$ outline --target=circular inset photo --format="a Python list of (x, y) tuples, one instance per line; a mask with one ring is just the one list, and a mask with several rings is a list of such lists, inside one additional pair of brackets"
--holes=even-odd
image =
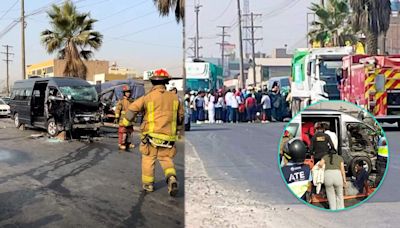
[(382, 127), (370, 113), (356, 105), (342, 101), (324, 101), (309, 106), (293, 117), (286, 127), (281, 138), (279, 150), (278, 162), (282, 177), (292, 193), (306, 204), (329, 211), (336, 211), (357, 206), (369, 199), (378, 189), (384, 178), (389, 158), (388, 144)]

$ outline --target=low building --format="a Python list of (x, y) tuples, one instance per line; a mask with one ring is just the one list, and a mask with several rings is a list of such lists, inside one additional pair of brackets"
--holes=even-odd
[[(113, 80), (121, 80), (134, 78), (138, 77), (137, 73), (133, 70), (128, 68), (117, 66), (115, 62), (109, 67), (109, 61), (99, 60), (91, 60), (89, 61), (83, 61), (87, 68), (86, 80), (93, 84), (100, 83)], [(33, 76), (51, 77), (58, 76), (62, 76), (65, 74), (63, 72), (65, 67), (66, 61), (57, 59), (53, 59), (33, 64), (27, 66), (27, 73), (26, 78)]]
[[(255, 69), (256, 73), (256, 85), (261, 88), (269, 79), (274, 77), (289, 76), (291, 75), (291, 61), (292, 55), (287, 54), (286, 49), (282, 48), (283, 49), (275, 49), (271, 57), (265, 58), (256, 58), (255, 61), (256, 65)], [(245, 84), (254, 86), (253, 70), (251, 66), (248, 73), (248, 77)]]
[[(63, 76), (66, 63), (66, 60), (58, 59), (49, 60), (34, 64), (28, 65), (27, 64), (26, 77), (27, 79), (31, 76), (53, 77), (56, 76)], [(86, 77), (87, 81), (94, 81), (94, 75), (108, 72), (109, 65), (109, 61), (96, 60), (91, 61), (83, 61), (87, 68), (87, 73)]]

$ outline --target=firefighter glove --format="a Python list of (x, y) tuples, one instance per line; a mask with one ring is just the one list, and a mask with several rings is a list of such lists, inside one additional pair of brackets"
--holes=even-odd
[(130, 121), (129, 121), (125, 118), (123, 118), (122, 123), (122, 125), (126, 127), (130, 125)]

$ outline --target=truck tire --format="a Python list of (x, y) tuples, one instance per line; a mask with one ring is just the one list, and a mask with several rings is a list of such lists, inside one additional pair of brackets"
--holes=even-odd
[(53, 137), (57, 136), (59, 132), (58, 129), (56, 122), (55, 122), (54, 118), (50, 118), (47, 122), (46, 126), (47, 132), (51, 137)]
[(350, 170), (352, 175), (354, 175), (356, 174), (355, 167), (358, 161), (362, 160), (364, 163), (364, 167), (367, 171), (369, 175), (370, 174), (372, 170), (372, 164), (371, 160), (367, 157), (355, 157), (351, 162), (351, 170)]
[(14, 117), (14, 123), (16, 128), (20, 128), (21, 124), (19, 120), (19, 116), (18, 113), (15, 113), (13, 119)]

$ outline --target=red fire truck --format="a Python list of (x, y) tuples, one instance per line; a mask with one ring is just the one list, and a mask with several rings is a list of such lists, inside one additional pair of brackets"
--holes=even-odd
[(343, 64), (342, 79), (340, 85), (340, 89), (341, 99), (362, 106), (373, 114), (379, 122), (393, 123), (397, 122), (400, 129), (400, 56), (378, 56), (356, 55), (350, 55), (343, 58)]

